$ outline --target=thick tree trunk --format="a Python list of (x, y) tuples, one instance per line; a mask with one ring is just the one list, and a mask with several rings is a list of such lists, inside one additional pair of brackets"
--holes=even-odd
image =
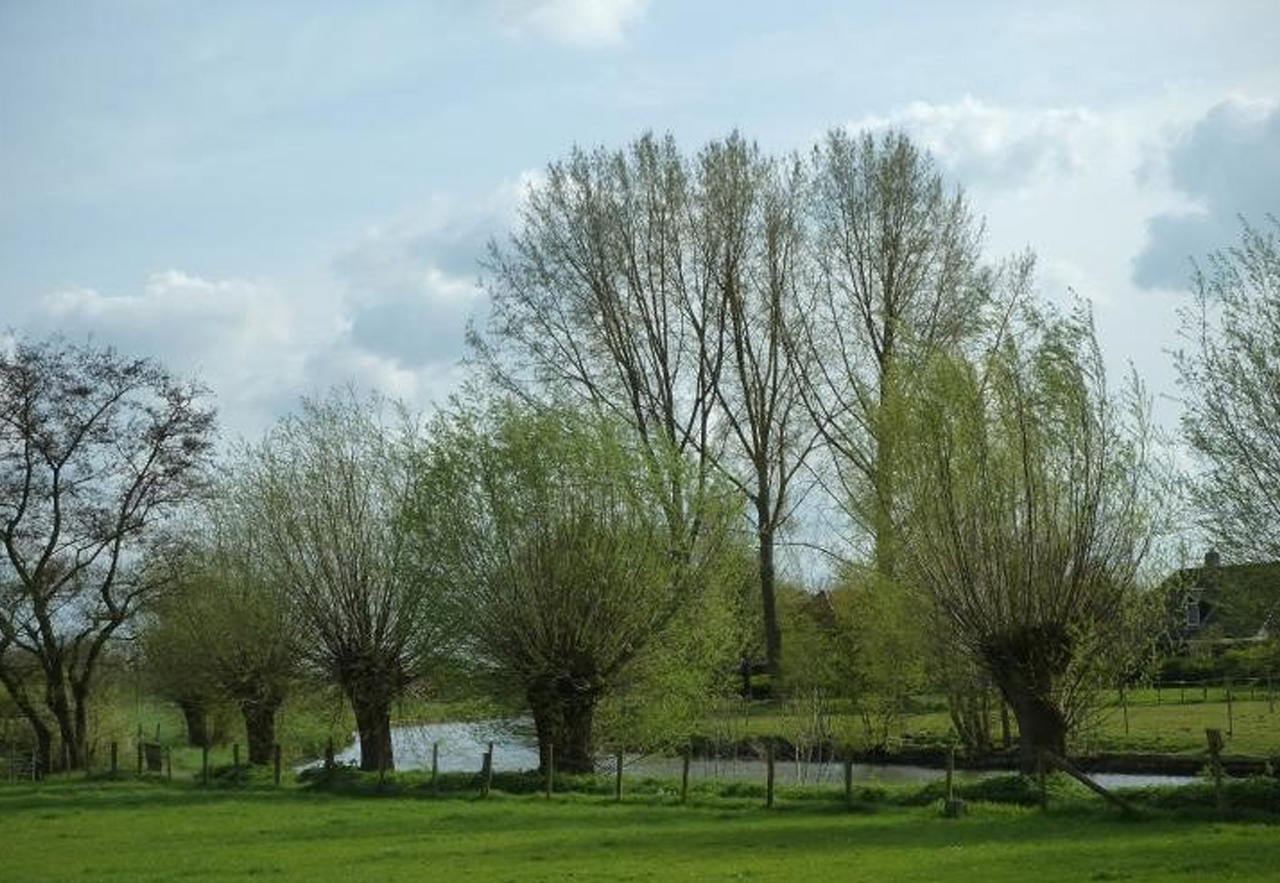
[(776, 590), (775, 543), (775, 534), (772, 528), (767, 526), (771, 517), (767, 504), (757, 506), (760, 527), (758, 531), (758, 570), (761, 594), (766, 651), (766, 663), (769, 672), (776, 682), (782, 675), (782, 637), (777, 608)]
[(532, 686), (527, 693), (533, 715), (539, 747), (539, 769), (545, 773), (550, 746), (554, 748), (554, 767), (557, 772), (589, 773), (594, 771), (594, 761), (592, 733), (598, 694), (592, 690), (584, 691), (575, 689), (573, 685), (562, 681), (555, 684)]
[(196, 700), (182, 700), (177, 703), (185, 719), (188, 747), (202, 747), (209, 744), (209, 737), (207, 713), (204, 703)]
[(356, 719), (360, 744), (360, 770), (368, 772), (390, 771), (394, 769), (390, 722), (390, 701), (352, 692), (349, 696)]
[(48, 674), (49, 681), (46, 692), (46, 703), (56, 722), (61, 743), (61, 753), (57, 765), (65, 771), (79, 770), (83, 768), (86, 733), (77, 727), (77, 722), (83, 716), (68, 697), (65, 680), (58, 674)]
[[(242, 702), (241, 711), (245, 725), (249, 764), (266, 765), (273, 763), (276, 725), (275, 718), (280, 703), (276, 701)], [(362, 733), (362, 746), (364, 742)]]
[(1036, 771), (1040, 752), (1045, 749), (1061, 756), (1066, 756), (1066, 724), (1058, 710), (1037, 696), (1027, 693), (1016, 698), (1013, 704), (1019, 731), (1019, 769), (1024, 774), (1032, 774)]

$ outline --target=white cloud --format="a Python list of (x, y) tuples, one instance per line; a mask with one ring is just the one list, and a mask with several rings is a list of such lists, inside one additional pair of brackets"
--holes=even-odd
[(1114, 134), (1115, 121), (1086, 108), (1051, 108), (1027, 110), (991, 105), (967, 95), (957, 102), (942, 104), (915, 102), (886, 116), (872, 115), (849, 123), (850, 131), (893, 129), (905, 131), (933, 154), (939, 163), (964, 183), (1012, 188), (1024, 186), (1043, 176), (1066, 175), (1082, 170)]
[(127, 353), (153, 357), (180, 374), (197, 376), (213, 390), (228, 434), (255, 437), (275, 418), (295, 405), (299, 396), (321, 393), (338, 384), (375, 389), (424, 409), (444, 400), (463, 380), (464, 333), (469, 319), (483, 317), (484, 297), (478, 283), (479, 261), (488, 238), (509, 229), (531, 175), (525, 174), (472, 201), (436, 197), (420, 210), (371, 229), (340, 251), (325, 273), (304, 280), (204, 278), (175, 269), (152, 273), (138, 291), (106, 292), (90, 287), (68, 287), (38, 298), (23, 324), (36, 335), (58, 330), (74, 340), (88, 337)]
[(638, 22), (646, 12), (648, 0), (498, 0), (496, 5), (498, 14), (505, 26), (517, 33), (530, 32), (561, 43), (583, 47), (611, 46), (623, 42), (627, 29)]

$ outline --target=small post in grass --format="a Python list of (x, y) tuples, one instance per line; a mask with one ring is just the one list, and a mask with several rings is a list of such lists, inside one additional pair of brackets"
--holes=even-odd
[(489, 742), (485, 753), (483, 757), (482, 776), (482, 797), (488, 797), (492, 786), (493, 770), (494, 743)]
[(846, 757), (843, 764), (844, 772), (844, 793), (846, 809), (853, 809), (853, 762), (851, 758)]
[(1221, 756), (1223, 745), (1223, 739), (1221, 729), (1210, 728), (1205, 731), (1210, 755), (1212, 772), (1214, 777), (1215, 797), (1220, 816), (1224, 810), (1223, 782), (1222, 784), (1223, 774)]
[(1041, 811), (1047, 811), (1048, 807), (1047, 790), (1047, 778), (1043, 750), (1037, 752), (1037, 776), (1040, 805)]
[(546, 747), (545, 791), (545, 795), (546, 799), (550, 800), (553, 793), (554, 767), (554, 744), (548, 743)]
[(112, 741), (110, 745), (110, 772), (113, 777), (117, 775), (118, 771), (118, 742)]
[(431, 779), (431, 784), (433, 789), (438, 789), (439, 763), (439, 742), (437, 741), (432, 743), (432, 756)]
[(947, 761), (945, 789), (944, 816), (948, 818), (959, 818), (965, 814), (965, 801), (955, 798), (954, 789), (955, 761), (955, 746), (949, 746), (947, 754)]
[(334, 744), (331, 736), (326, 743), (324, 759), (324, 769), (331, 772), (335, 767)]
[(136, 775), (140, 777), (143, 772), (143, 755), (144, 753), (143, 744), (139, 741), (136, 746)]
[(690, 749), (687, 745), (682, 751), (682, 775), (680, 797), (680, 802), (684, 804), (687, 800), (690, 766)]
[(775, 762), (775, 747), (773, 741), (771, 740), (766, 743), (766, 808), (772, 808), (774, 804)]
[(273, 778), (275, 787), (279, 787), (281, 783), (282, 761), (282, 749), (279, 743), (273, 744)]
[(1119, 689), (1119, 696), (1122, 708), (1125, 735), (1128, 736), (1130, 734), (1129, 713), (1126, 690), (1122, 684)]
[(620, 802), (622, 798), (623, 786), (623, 752), (620, 750), (616, 752), (615, 761), (616, 765), (615, 780), (615, 800)]
[(168, 745), (165, 749), (165, 755), (166, 777), (168, 781), (172, 782), (172, 748)]
[(1231, 681), (1228, 678), (1225, 682), (1228, 721), (1227, 734), (1227, 738), (1233, 738), (1234, 734), (1233, 717), (1233, 693)]

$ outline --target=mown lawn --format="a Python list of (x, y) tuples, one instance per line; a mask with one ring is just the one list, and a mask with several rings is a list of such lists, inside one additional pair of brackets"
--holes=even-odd
[(754, 802), (677, 806), (664, 799), (635, 797), (621, 804), (596, 796), (513, 796), (494, 793), (488, 799), (345, 796), (290, 788), (277, 791), (205, 791), (187, 786), (128, 783), (51, 783), (38, 787), (0, 786), (0, 878), (8, 883), (101, 880), (142, 881), (266, 879), (320, 881), (541, 881), (576, 880), (1025, 881), (1275, 880), (1280, 873), (1280, 825), (1239, 822), (1221, 823), (1156, 816), (1126, 821), (1097, 805), (1075, 805), (1045, 814), (1033, 809), (977, 804), (963, 821), (941, 819), (935, 807), (870, 809), (849, 814), (835, 804), (792, 803), (768, 812)]

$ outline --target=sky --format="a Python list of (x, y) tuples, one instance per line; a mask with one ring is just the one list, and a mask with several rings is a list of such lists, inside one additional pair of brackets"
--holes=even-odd
[(1280, 1), (1142, 2), (719, 2), (690, 0), (438, 0), (434, 2), (178, 2), (174, 0), (0, 0), (0, 332), (39, 337), (55, 332), (155, 358), (212, 388), (226, 434), (254, 438), (304, 395), (352, 382), (430, 408), (457, 387), (466, 321), (483, 313), (480, 259), (487, 240), (512, 228), (524, 188), (575, 144), (621, 146), (644, 131), (671, 132), (688, 152), (736, 128), (772, 152), (803, 150), (831, 127), (902, 129), (924, 144), (985, 220), (991, 259), (1029, 248), (1038, 254), (1038, 288), (1051, 300), (1073, 292), (1093, 303), (1098, 334), (1113, 373), (1134, 365), (1156, 397), (1161, 422), (1176, 426), (1178, 392), (1169, 351), (1178, 345), (1177, 310), (1187, 303), (1191, 260), (1238, 240), (1241, 218), (1259, 224), (1280, 202)]

